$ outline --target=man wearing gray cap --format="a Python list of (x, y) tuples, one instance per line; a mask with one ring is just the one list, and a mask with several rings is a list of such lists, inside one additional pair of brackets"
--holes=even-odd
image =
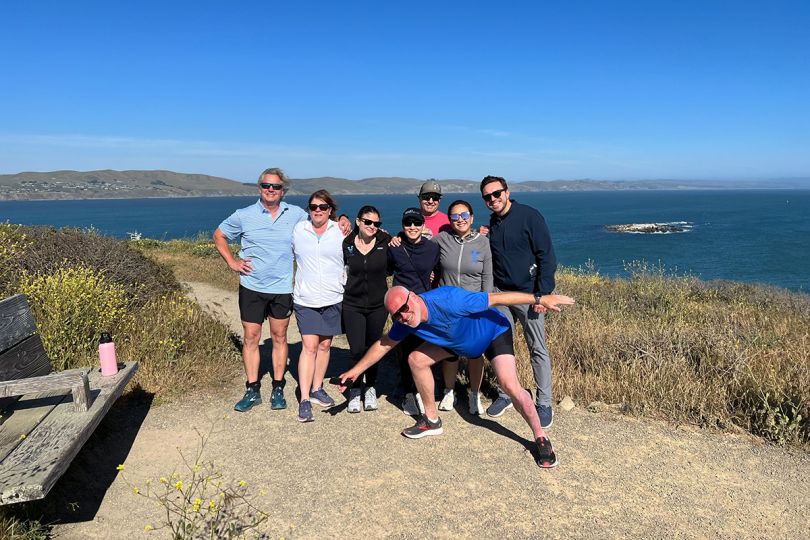
[(424, 217), (426, 230), (423, 233), (429, 233), (429, 238), (435, 237), (442, 231), (452, 232), (451, 226), (447, 215), (439, 210), (439, 205), (442, 194), (441, 185), (435, 180), (431, 179), (422, 184), (418, 196), (420, 203), (420, 208)]

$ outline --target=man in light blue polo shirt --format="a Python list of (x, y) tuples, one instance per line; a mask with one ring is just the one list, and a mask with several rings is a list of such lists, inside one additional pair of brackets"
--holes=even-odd
[[(221, 223), (213, 235), (216, 248), (229, 267), (240, 274), (239, 305), (244, 334), (242, 354), (246, 376), (246, 391), (243, 398), (235, 404), (235, 410), (244, 412), (261, 403), (259, 372), (260, 357), (259, 346), (263, 321), (268, 318), (272, 337), (273, 389), (271, 395), (271, 409), (286, 409), (284, 394), (285, 374), (288, 351), (286, 335), (292, 308), (293, 272), (292, 231), (296, 224), (309, 218), (303, 209), (282, 201), (290, 183), (280, 168), (268, 168), (259, 175), (259, 199), (255, 204), (238, 210)], [(227, 241), (240, 240), (241, 248), (238, 259), (232, 255)]]

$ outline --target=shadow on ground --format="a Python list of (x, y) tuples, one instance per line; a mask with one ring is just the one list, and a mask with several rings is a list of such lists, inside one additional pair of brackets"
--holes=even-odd
[(89, 521), (94, 519), (107, 491), (119, 473), (117, 466), (125, 462), (143, 422), (152, 406), (154, 395), (137, 387), (116, 402), (64, 474), (44, 500), (34, 503), (32, 510), (41, 515), (40, 521), (45, 524), (70, 523)]

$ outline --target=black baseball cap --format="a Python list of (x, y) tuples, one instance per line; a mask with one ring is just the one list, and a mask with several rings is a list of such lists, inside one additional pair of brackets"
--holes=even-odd
[(402, 221), (412, 221), (417, 222), (423, 224), (425, 220), (421, 210), (417, 208), (412, 207), (405, 210), (402, 216)]

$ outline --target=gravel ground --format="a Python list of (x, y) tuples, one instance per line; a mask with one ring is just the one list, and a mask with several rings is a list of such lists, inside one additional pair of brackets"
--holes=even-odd
[[(160, 525), (162, 508), (135, 495), (123, 476), (135, 485), (170, 474), (181, 465), (176, 447), (192, 452), (198, 442), (194, 428), (207, 432), (213, 422), (218, 427), (205, 450), (226, 478), (247, 480), (249, 488), (267, 491), (256, 503), (271, 516), (260, 530), (274, 538), (326, 538), (356, 536), (375, 538), (450, 537), (565, 538), (807, 538), (810, 530), (810, 453), (771, 446), (746, 435), (714, 432), (647, 419), (634, 419), (610, 412), (591, 413), (580, 405), (567, 413), (558, 409), (550, 436), (559, 454), (560, 466), (552, 471), (538, 468), (530, 451), (532, 434), (514, 409), (497, 420), (469, 416), (463, 399), (456, 411), (443, 413), (444, 435), (413, 441), (400, 436), (399, 431), (413, 421), (384, 398), (378, 411), (350, 415), (340, 397), (335, 411), (316, 411), (315, 423), (297, 423), (292, 378), (288, 374), (288, 410), (271, 411), (266, 403), (245, 414), (231, 410), (243, 392), (241, 378), (215, 394), (188, 396), (178, 403), (152, 408), (146, 400), (126, 399), (111, 413), (49, 497), (47, 518), (62, 522), (54, 527), (56, 538), (164, 537), (167, 531), (143, 533), (145, 524)], [(197, 299), (239, 328), (235, 294), (199, 284), (190, 284)], [(347, 362), (345, 339), (335, 343), (334, 372)], [(117, 463), (125, 463), (124, 475), (114, 470)], [(291, 327), (290, 343), (300, 340)], [(291, 359), (300, 348), (291, 347)]]

